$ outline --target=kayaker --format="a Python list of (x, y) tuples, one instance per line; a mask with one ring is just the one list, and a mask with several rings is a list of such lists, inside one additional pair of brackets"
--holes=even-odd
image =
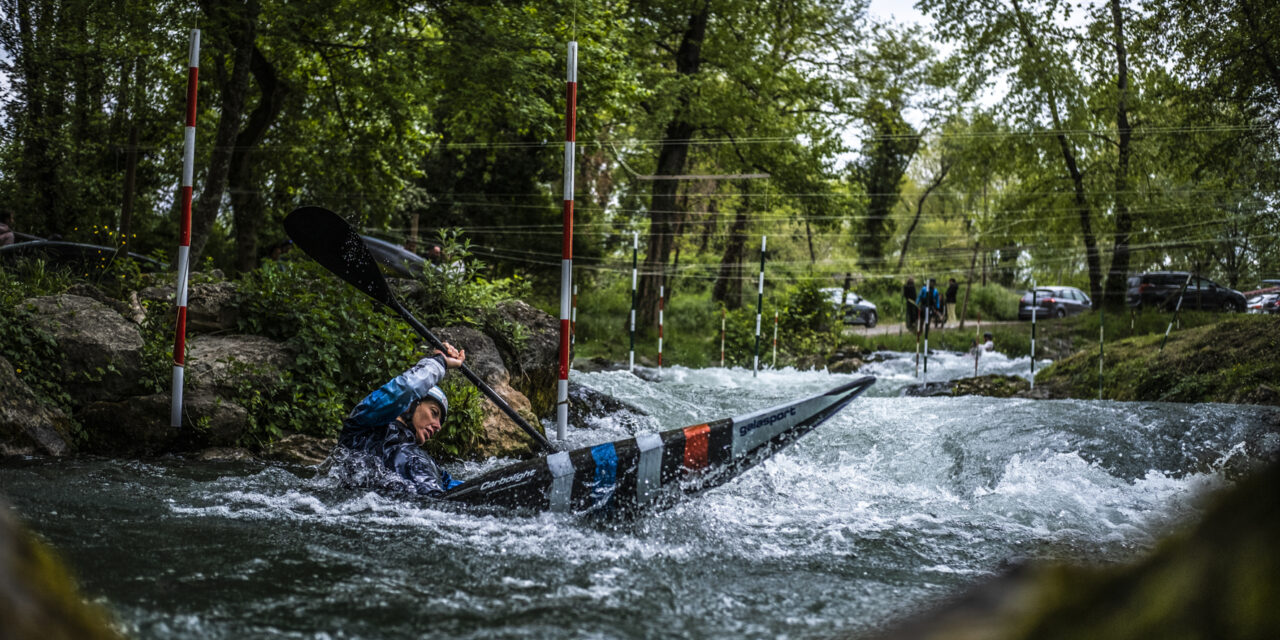
[(988, 351), (986, 352), (994, 351), (994, 344), (993, 337), (992, 333), (988, 332), (984, 332), (984, 342), (981, 346), (983, 351)]
[(437, 384), (445, 375), (448, 369), (458, 368), (466, 361), (465, 351), (444, 342), (444, 351), (436, 351), (364, 398), (344, 420), (334, 457), (362, 456), (373, 459), (380, 466), (405, 482), (404, 490), (421, 495), (436, 496), (461, 483), (452, 479), (421, 446), (439, 431), (448, 411), (448, 400)]

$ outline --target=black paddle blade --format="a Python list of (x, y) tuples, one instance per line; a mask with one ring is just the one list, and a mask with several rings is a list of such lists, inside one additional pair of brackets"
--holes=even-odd
[(357, 231), (337, 214), (325, 208), (314, 206), (305, 206), (296, 209), (285, 217), (284, 226), (289, 237), (306, 253), (323, 266), (364, 293), (389, 306), (394, 306), (394, 298), (372, 254)]

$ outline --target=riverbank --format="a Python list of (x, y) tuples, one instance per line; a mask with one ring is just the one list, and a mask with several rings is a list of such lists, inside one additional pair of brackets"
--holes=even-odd
[[(1145, 335), (1108, 342), (1102, 352), (1101, 390), (1103, 399), (1130, 401), (1213, 402), (1256, 404), (1280, 406), (1280, 317), (1264, 315), (1237, 315), (1223, 317), (1219, 322), (1172, 332), (1162, 350), (1163, 334)], [(1098, 398), (1100, 349), (1095, 345), (1080, 350), (1037, 373), (1035, 385), (1050, 397)]]

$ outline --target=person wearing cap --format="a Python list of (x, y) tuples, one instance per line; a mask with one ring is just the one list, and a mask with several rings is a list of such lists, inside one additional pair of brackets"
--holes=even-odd
[(364, 398), (344, 420), (337, 448), (366, 455), (400, 478), (409, 492), (435, 497), (461, 483), (452, 479), (421, 446), (438, 432), (448, 412), (448, 400), (437, 384), (450, 369), (461, 367), (466, 358), (465, 351), (444, 342), (444, 350), (433, 353)]

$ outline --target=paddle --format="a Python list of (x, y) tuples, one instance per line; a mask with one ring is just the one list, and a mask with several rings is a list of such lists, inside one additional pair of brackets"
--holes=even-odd
[[(364, 293), (394, 310), (419, 334), (437, 349), (443, 350), (442, 342), (401, 305), (389, 288), (373, 256), (361, 237), (347, 222), (335, 213), (322, 207), (308, 206), (296, 209), (287, 216), (284, 223), (287, 234), (302, 250), (323, 266)], [(555, 452), (554, 448), (545, 437), (531, 426), (466, 365), (459, 368), (467, 378), (543, 448), (549, 452)]]

